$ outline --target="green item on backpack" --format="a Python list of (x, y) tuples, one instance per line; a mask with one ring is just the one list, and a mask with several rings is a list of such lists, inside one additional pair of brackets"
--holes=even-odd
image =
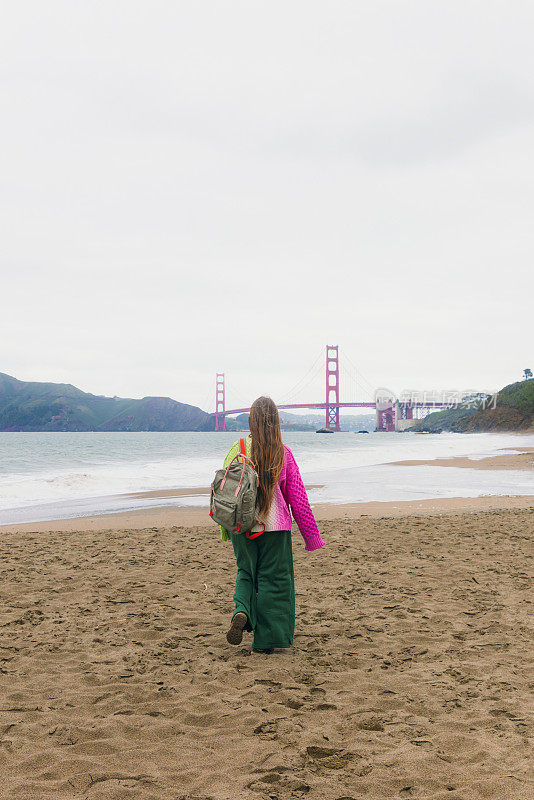
[(262, 531), (255, 533), (250, 532), (256, 521), (256, 508), (257, 490), (259, 479), (253, 463), (247, 455), (244, 439), (240, 439), (240, 452), (233, 457), (227, 467), (217, 471), (211, 486), (210, 505), (210, 517), (228, 532), (239, 533), (245, 533), (248, 538), (255, 538), (261, 535)]

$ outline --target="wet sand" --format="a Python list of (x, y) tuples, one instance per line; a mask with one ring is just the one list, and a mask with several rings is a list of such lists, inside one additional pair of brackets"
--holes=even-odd
[[(172, 497), (183, 497), (203, 495), (209, 495), (210, 491), (209, 487), (198, 487), (189, 489), (183, 488), (160, 489), (140, 492), (133, 492), (123, 496), (143, 498)], [(310, 484), (306, 486), (307, 490), (318, 488), (322, 488), (322, 485)]]
[[(152, 526), (120, 529), (103, 517), (108, 526), (91, 529), (85, 519), (55, 523), (55, 531), (34, 525), (0, 529), (0, 797), (11, 800), (286, 800), (297, 797), (318, 800), (413, 798), (429, 800), (527, 800), (534, 796), (534, 786), (528, 777), (532, 707), (528, 686), (532, 679), (532, 634), (527, 614), (532, 611), (532, 544), (534, 512), (524, 507), (482, 511), (466, 506), (406, 514), (406, 504), (369, 504), (391, 507), (380, 517), (341, 518), (347, 507), (329, 508), (338, 518), (319, 523), (328, 547), (306, 554), (299, 532), (293, 532), (297, 599), (296, 637), (292, 650), (251, 656), (246, 645), (231, 649), (224, 636), (231, 609), (235, 564), (231, 546), (218, 540), (215, 528), (161, 524), (168, 509), (149, 512)], [(393, 516), (392, 506), (403, 506), (403, 516)]]
[[(381, 518), (385, 516), (428, 515), (444, 514), (471, 513), (484, 510), (529, 509), (534, 508), (534, 495), (524, 495), (500, 496), (461, 497), (403, 501), (373, 502), (362, 502), (342, 504), (313, 504), (313, 510), (317, 520), (326, 522), (338, 519), (357, 519), (361, 517)], [(0, 525), (0, 534), (7, 532), (37, 532), (64, 531), (75, 532), (81, 529), (85, 530), (102, 531), (111, 529), (118, 530), (135, 530), (177, 526), (187, 527), (191, 526), (213, 528), (213, 523), (208, 514), (208, 500), (206, 495), (206, 506), (161, 507), (76, 518), (6, 525)]]
[(453, 467), (490, 470), (534, 470), (534, 450), (530, 448), (515, 448), (523, 452), (515, 454), (504, 454), (478, 459), (474, 459), (467, 457), (440, 458), (425, 460), (406, 460), (391, 462), (393, 465), (412, 466), (426, 465), (431, 466)]

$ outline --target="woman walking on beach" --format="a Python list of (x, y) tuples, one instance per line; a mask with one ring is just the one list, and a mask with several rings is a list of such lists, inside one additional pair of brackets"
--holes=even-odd
[[(227, 637), (229, 644), (241, 644), (244, 630), (253, 632), (252, 651), (270, 653), (275, 648), (289, 648), (293, 643), (295, 616), (295, 597), (291, 531), (291, 511), (305, 542), (305, 550), (310, 551), (320, 548), (325, 544), (320, 535), (297, 464), (291, 451), (282, 441), (278, 411), (273, 401), (267, 397), (260, 397), (251, 406), (249, 418), (250, 435), (245, 441), (246, 456), (254, 463), (259, 479), (256, 508), (258, 523), (253, 526), (251, 534), (258, 533), (257, 537), (249, 538), (243, 533), (230, 533), (221, 527), (221, 538), (226, 541), (231, 539), (237, 563), (237, 573), (234, 596), (235, 608)], [(225, 468), (240, 451), (239, 440), (230, 449), (223, 464)]]

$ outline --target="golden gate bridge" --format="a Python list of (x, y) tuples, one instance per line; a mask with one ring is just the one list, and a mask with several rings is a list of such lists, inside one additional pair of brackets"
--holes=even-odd
[[(434, 410), (450, 407), (451, 402), (422, 398), (397, 399), (391, 394), (380, 395), (378, 389), (374, 400), (358, 402), (340, 402), (339, 345), (326, 345), (325, 362), (325, 402), (287, 403), (276, 404), (279, 410), (318, 409), (325, 409), (325, 431), (332, 432), (340, 430), (340, 409), (353, 408), (369, 408), (375, 410), (377, 431), (405, 430), (415, 424), (418, 410)], [(250, 407), (226, 409), (226, 388), (225, 373), (216, 373), (215, 410), (215, 431), (226, 431), (225, 417), (250, 412)]]

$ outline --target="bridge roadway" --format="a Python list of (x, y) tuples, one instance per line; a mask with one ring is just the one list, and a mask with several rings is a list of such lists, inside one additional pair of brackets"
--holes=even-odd
[[(376, 401), (363, 402), (315, 403), (291, 404), (276, 405), (279, 410), (297, 409), (325, 409), (328, 407), (349, 408), (369, 408), (376, 409)], [(449, 406), (450, 404), (443, 402), (436, 402), (430, 401), (424, 402), (417, 402), (401, 403), (401, 405), (407, 405), (412, 408), (444, 408)], [(214, 412), (214, 416), (219, 416), (219, 417), (242, 413), (246, 413), (250, 411), (250, 407)]]

